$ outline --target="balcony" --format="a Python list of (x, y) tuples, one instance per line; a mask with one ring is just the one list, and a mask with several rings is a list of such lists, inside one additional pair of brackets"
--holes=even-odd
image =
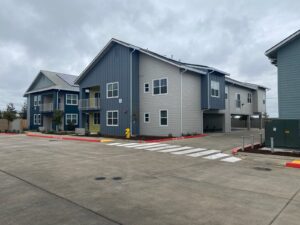
[(100, 98), (90, 98), (86, 99), (80, 99), (79, 102), (79, 109), (82, 110), (96, 110), (100, 109)]
[[(53, 112), (55, 110), (54, 108), (54, 104), (52, 103), (43, 103), (45, 104), (41, 104), (40, 107), (40, 111), (45, 113), (49, 112)], [(63, 111), (64, 109), (64, 104), (62, 103), (60, 103), (58, 109), (58, 110)]]

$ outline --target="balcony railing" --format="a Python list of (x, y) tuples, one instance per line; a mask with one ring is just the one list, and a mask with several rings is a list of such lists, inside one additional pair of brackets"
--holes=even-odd
[(86, 99), (80, 99), (79, 102), (79, 109), (84, 110), (95, 110), (100, 109), (100, 98), (90, 98)]
[[(53, 112), (55, 110), (54, 105), (53, 103), (43, 103), (45, 104), (41, 104), (40, 107), (40, 111), (43, 112)], [(58, 109), (59, 110), (64, 111), (64, 104), (62, 103), (60, 103)]]

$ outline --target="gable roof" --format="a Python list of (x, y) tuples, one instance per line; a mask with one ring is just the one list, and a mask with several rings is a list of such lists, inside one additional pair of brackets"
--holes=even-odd
[[(43, 70), (40, 70), (40, 71), (24, 94), (24, 98), (25, 97), (29, 94), (48, 90), (63, 90), (74, 91), (79, 92), (79, 86), (73, 83), (77, 77), (78, 76), (61, 73)], [(33, 88), (37, 83), (39, 79), (41, 76), (45, 76), (47, 79), (53, 83), (53, 85), (42, 88), (34, 89)]]
[(75, 81), (75, 84), (79, 84), (80, 82), (87, 74), (97, 63), (110, 49), (116, 43), (126, 47), (143, 53), (162, 61), (175, 66), (182, 69), (187, 70), (204, 75), (207, 74), (207, 71), (215, 71), (222, 74), (226, 75), (230, 75), (229, 74), (225, 72), (212, 67), (205, 66), (201, 65), (193, 64), (186, 63), (175, 60), (146, 49), (121, 41), (114, 38), (112, 38), (96, 56), (87, 67), (86, 67)]
[(259, 88), (267, 90), (269, 90), (269, 88), (259, 85), (245, 82), (243, 82), (227, 77), (225, 77), (225, 81), (228, 83), (229, 83), (243, 87), (254, 90), (258, 90)]
[(285, 46), (294, 40), (300, 37), (300, 30), (297, 31), (289, 36), (272, 47), (265, 52), (265, 55), (270, 59), (271, 63), (277, 65), (277, 54), (278, 50), (284, 46)]

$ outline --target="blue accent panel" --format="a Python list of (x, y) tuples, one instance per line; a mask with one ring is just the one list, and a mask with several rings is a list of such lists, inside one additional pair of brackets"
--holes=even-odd
[[(222, 74), (217, 72), (213, 72), (213, 73), (202, 76), (201, 83), (201, 105), (202, 109), (211, 109), (220, 110), (225, 109), (225, 76)], [(220, 84), (220, 96), (218, 97), (212, 97), (211, 94), (211, 81), (218, 81)], [(209, 99), (208, 97), (209, 94)]]
[[(130, 127), (130, 55), (131, 49), (115, 43), (108, 52), (91, 68), (86, 76), (80, 82), (81, 97), (85, 97), (84, 88), (96, 86), (100, 87), (100, 112), (101, 133), (106, 135), (119, 136), (124, 136), (125, 132), (125, 129)], [(139, 56), (137, 52), (134, 51), (132, 61), (133, 65), (132, 69), (133, 75), (133, 112), (136, 116), (135, 123), (133, 123), (133, 130), (137, 135), (139, 130), (138, 117), (138, 103), (139, 99), (138, 90), (139, 86), (138, 75), (138, 68)], [(106, 98), (106, 84), (110, 82), (119, 82), (119, 98)], [(106, 126), (106, 112), (110, 110), (119, 110), (119, 126)], [(81, 127), (84, 127), (85, 116), (80, 114), (80, 123)]]

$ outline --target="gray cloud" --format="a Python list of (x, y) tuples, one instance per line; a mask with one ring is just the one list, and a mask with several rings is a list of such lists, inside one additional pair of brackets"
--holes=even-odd
[(92, 59), (97, 54), (110, 38), (114, 37), (166, 55), (171, 55), (184, 61), (213, 66), (230, 73), (232, 77), (237, 79), (260, 84), (270, 87), (267, 102), (268, 111), (272, 116), (277, 116), (277, 89), (276, 68), (270, 64), (264, 54), (267, 49), (299, 28), (300, 16), (299, 12), (300, 6), (300, 1), (261, 1), (257, 0), (241, 1), (194, 1), (144, 1), (134, 0), (130, 1), (118, 0), (105, 1), (83, 0), (54, 0), (50, 1), (30, 0), (2, 0), (0, 10), (0, 58), (1, 62), (0, 73), (0, 108), (4, 107), (9, 102), (15, 102), (19, 108), (24, 101), (22, 95), (40, 69), (45, 69), (73, 74), (79, 74)]

